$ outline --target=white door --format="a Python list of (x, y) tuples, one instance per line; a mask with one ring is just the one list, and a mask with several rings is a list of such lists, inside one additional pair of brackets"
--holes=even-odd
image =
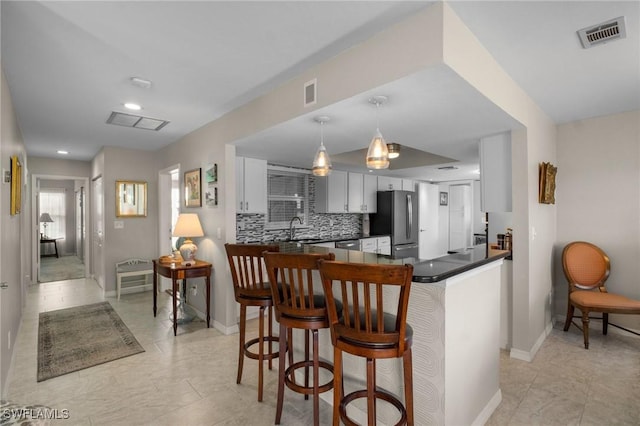
[(104, 230), (103, 185), (102, 176), (94, 179), (92, 183), (92, 193), (93, 241), (92, 251), (93, 263), (93, 275), (99, 286), (104, 290), (105, 286), (104, 253)]
[(472, 208), (471, 199), (471, 190), (470, 185), (451, 185), (449, 192), (449, 250), (456, 250), (465, 249), (473, 246), (472, 241), (472, 235), (471, 212)]
[(75, 193), (75, 206), (76, 240), (76, 256), (82, 261), (84, 261), (85, 228), (84, 221), (84, 187), (80, 187)]
[(446, 254), (446, 251), (440, 250), (439, 237), (439, 189), (437, 185), (421, 182), (418, 184), (418, 195), (419, 209), (418, 213), (419, 219), (419, 258), (424, 259), (432, 259)]
[[(180, 211), (179, 165), (175, 165), (159, 172), (158, 188), (159, 212), (158, 210), (159, 224), (159, 251), (160, 255), (168, 255), (172, 253), (177, 238), (172, 237), (172, 231)], [(171, 288), (171, 280), (160, 276), (159, 289)]]

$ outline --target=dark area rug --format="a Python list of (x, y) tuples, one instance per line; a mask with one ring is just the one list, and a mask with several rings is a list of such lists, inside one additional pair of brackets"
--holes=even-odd
[(102, 302), (94, 304), (40, 313), (39, 318), (38, 347), (38, 366), (37, 381), (40, 382), (55, 377), (139, 353), (145, 351), (108, 302)]

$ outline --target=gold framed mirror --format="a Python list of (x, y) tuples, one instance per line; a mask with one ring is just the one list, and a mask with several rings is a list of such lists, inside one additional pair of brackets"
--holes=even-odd
[(139, 181), (122, 181), (118, 180), (116, 183), (116, 217), (147, 217), (147, 183)]

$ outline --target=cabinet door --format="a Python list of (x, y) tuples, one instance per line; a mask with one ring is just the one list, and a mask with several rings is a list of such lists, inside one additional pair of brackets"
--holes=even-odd
[(398, 190), (402, 190), (402, 179), (393, 177), (383, 176), (378, 176), (378, 191)]
[(391, 255), (391, 240), (389, 236), (385, 236), (387, 237), (378, 237), (377, 240), (377, 253), (385, 255)]
[(359, 173), (354, 173), (348, 172), (348, 212), (355, 213), (364, 211), (363, 190), (363, 174)]
[(347, 172), (333, 170), (327, 178), (328, 187), (327, 190), (327, 213), (344, 213), (348, 212), (347, 194), (348, 190), (347, 183)]
[(244, 157), (236, 157), (235, 161), (236, 167), (236, 203), (237, 211), (243, 213), (245, 209), (244, 204)]
[(361, 239), (360, 242), (361, 250), (362, 252), (375, 253), (377, 252), (377, 239), (375, 238), (368, 238), (366, 239)]
[(480, 178), (481, 186), (481, 211), (486, 212), (508, 212), (512, 211), (512, 197), (511, 142), (510, 134), (505, 133), (484, 138), (480, 142), (480, 166), (481, 174)]
[(413, 180), (407, 179), (402, 179), (402, 190), (409, 191), (415, 191), (415, 184)]
[(244, 158), (244, 193), (245, 213), (261, 213), (266, 214), (267, 210), (267, 162), (264, 160)]
[(363, 200), (364, 208), (363, 212), (370, 213), (377, 213), (377, 199), (378, 181), (378, 177), (374, 175), (363, 175)]

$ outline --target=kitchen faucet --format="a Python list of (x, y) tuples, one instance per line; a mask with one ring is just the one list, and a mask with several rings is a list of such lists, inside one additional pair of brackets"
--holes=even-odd
[(295, 236), (295, 228), (293, 225), (294, 220), (297, 219), (302, 226), (303, 223), (301, 218), (297, 216), (295, 216), (290, 220), (289, 227), (289, 240), (293, 240)]

